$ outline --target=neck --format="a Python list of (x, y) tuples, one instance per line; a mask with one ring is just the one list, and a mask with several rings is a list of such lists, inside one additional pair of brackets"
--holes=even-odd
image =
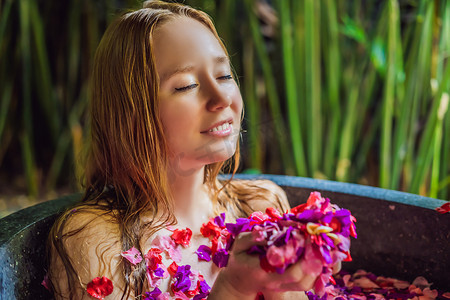
[(204, 179), (205, 166), (198, 169), (191, 169), (188, 174), (185, 173), (181, 174), (178, 172), (171, 172), (169, 183), (170, 190), (172, 194), (174, 203), (174, 213), (179, 225), (185, 227), (189, 227), (193, 229), (199, 227), (208, 220), (212, 213), (212, 203), (206, 185), (203, 183)]

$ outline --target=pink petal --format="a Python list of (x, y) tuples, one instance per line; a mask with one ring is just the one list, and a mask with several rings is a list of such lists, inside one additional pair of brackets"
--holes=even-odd
[(428, 282), (427, 279), (422, 276), (417, 277), (415, 280), (414, 280), (412, 284), (414, 285), (422, 288), (431, 286), (431, 283)]
[(272, 246), (268, 248), (267, 253), (267, 259), (270, 265), (276, 268), (280, 268), (284, 267), (285, 261), (285, 257), (283, 249), (275, 246)]
[(182, 256), (180, 249), (176, 248), (172, 248), (168, 249), (168, 253), (171, 259), (177, 263), (181, 262)]
[(360, 276), (365, 275), (368, 273), (364, 270), (360, 269), (356, 271), (353, 275), (356, 276)]
[(427, 298), (433, 299), (437, 298), (438, 294), (438, 291), (436, 290), (432, 290), (428, 287), (423, 290), (423, 292), (424, 296), (429, 297)]
[(252, 233), (254, 241), (260, 242), (263, 241), (267, 238), (267, 234), (264, 228), (258, 225), (257, 225), (252, 229)]
[(41, 282), (41, 286), (42, 285), (49, 291), (51, 291), (49, 280), (48, 275), (47, 273), (44, 277), (43, 281)]
[(289, 265), (287, 264), (292, 264), (296, 262), (298, 257), (297, 256), (297, 251), (300, 247), (300, 242), (290, 239), (284, 247), (283, 245), (286, 264)]
[(156, 298), (159, 300), (171, 300), (175, 299), (171, 297), (169, 292), (166, 292), (161, 294)]
[(161, 236), (157, 235), (150, 244), (161, 250), (167, 252), (167, 253), (173, 261), (177, 262), (178, 264), (181, 260), (181, 251), (172, 238), (168, 236)]
[(307, 244), (305, 248), (304, 257), (304, 258), (300, 260), (300, 262), (303, 272), (310, 275), (315, 277), (319, 276), (322, 272), (323, 263), (322, 262), (320, 253), (317, 253), (313, 248), (311, 244)]
[(406, 281), (399, 280), (395, 280), (397, 281), (394, 281), (393, 286), (398, 289), (405, 289), (409, 287), (410, 285), (410, 283)]
[(370, 296), (374, 297), (374, 300), (384, 300), (385, 298), (384, 296), (379, 294), (373, 293), (371, 293)]
[(128, 260), (131, 264), (135, 265), (141, 262), (143, 258), (142, 257), (140, 252), (134, 247), (132, 247), (132, 248), (128, 250), (121, 253), (122, 256)]
[(177, 228), (173, 227), (175, 226), (170, 225), (166, 226), (166, 229), (170, 231), (173, 231)]
[(320, 297), (321, 297), (324, 295), (325, 291), (325, 286), (329, 281), (329, 279), (332, 273), (332, 272), (329, 267), (326, 271), (327, 272), (323, 272), (316, 280), (314, 286), (314, 290), (316, 294)]
[(354, 280), (354, 285), (363, 288), (367, 289), (376, 288), (380, 288), (380, 286), (379, 286), (375, 283), (366, 277), (362, 277)]
[(191, 299), (185, 295), (185, 294), (180, 291), (179, 291), (174, 293), (175, 297), (173, 299), (189, 300)]
[(157, 235), (156, 236), (151, 243), (151, 245), (156, 247), (163, 251), (167, 251), (168, 249), (176, 247), (176, 245), (172, 238), (167, 236), (163, 236)]
[(152, 289), (159, 286), (161, 284), (162, 280), (162, 278), (155, 276), (153, 271), (152, 270), (147, 268), (146, 275), (149, 285)]
[(344, 275), (343, 278), (344, 283), (346, 287), (351, 288), (353, 287), (353, 282), (350, 282), (351, 276), (352, 275), (347, 274), (348, 275)]

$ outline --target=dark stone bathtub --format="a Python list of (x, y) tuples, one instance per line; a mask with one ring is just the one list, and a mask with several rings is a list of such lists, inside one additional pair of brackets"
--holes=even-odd
[[(263, 178), (272, 180), (284, 188), (293, 207), (306, 201), (311, 191), (319, 191), (333, 203), (350, 210), (357, 219), (358, 238), (352, 241), (351, 253), (353, 258), (352, 262), (343, 263), (343, 269), (350, 271), (361, 269), (377, 274), (411, 281), (420, 274), (433, 283), (432, 287), (448, 291), (450, 286), (450, 214), (439, 214), (433, 209), (442, 205), (445, 201), (394, 191), (352, 184), (296, 177), (271, 175), (239, 175), (234, 178), (248, 179)], [(74, 204), (80, 199), (81, 195), (77, 194), (44, 203), (19, 211), (0, 220), (0, 299), (50, 299), (50, 294), (40, 285), (46, 272), (45, 253), (45, 244), (49, 229), (57, 216), (63, 209)]]

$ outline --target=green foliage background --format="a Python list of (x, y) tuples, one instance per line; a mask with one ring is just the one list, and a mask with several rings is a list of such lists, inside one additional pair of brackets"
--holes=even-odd
[[(366, 184), (448, 199), (450, 194), (450, 115), (448, 111), (450, 87), (450, 1), (418, 0), (353, 1), (335, 0), (274, 0), (270, 2), (254, 0), (193, 0), (183, 2), (205, 11), (212, 16), (230, 54), (240, 82), (245, 104), (245, 124), (242, 171), (295, 175)], [(0, 179), (2, 188), (24, 179), (24, 187), (33, 197), (63, 186), (77, 187), (75, 178), (83, 172), (77, 158), (84, 141), (88, 81), (94, 52), (104, 30), (113, 17), (125, 8), (139, 8), (141, 1), (85, 0), (56, 1), (4, 0), (0, 2)]]

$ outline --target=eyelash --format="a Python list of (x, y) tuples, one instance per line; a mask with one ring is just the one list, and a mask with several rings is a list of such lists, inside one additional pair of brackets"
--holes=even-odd
[(232, 75), (224, 75), (226, 76), (222, 76), (217, 79), (225, 80), (229, 80), (233, 79)]
[(197, 87), (199, 85), (197, 84), (193, 84), (183, 87), (180, 88), (176, 88), (174, 89), (178, 92), (180, 92), (192, 89)]
[[(181, 92), (196, 88), (199, 85), (197, 84), (192, 84), (187, 86), (179, 88), (175, 88), (175, 89), (177, 92)], [(233, 79), (232, 75), (226, 75), (224, 76), (219, 77), (216, 79), (223, 80), (231, 80)]]

